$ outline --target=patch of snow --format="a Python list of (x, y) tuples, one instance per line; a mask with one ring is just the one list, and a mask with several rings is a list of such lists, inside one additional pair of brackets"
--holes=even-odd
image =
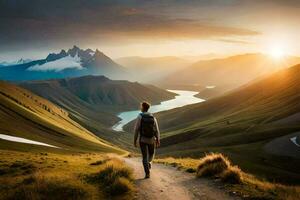
[(292, 141), (290, 142), (293, 142), (296, 146), (300, 147), (300, 144), (297, 143), (297, 137), (293, 137), (289, 139)]
[(31, 140), (19, 137), (11, 136), (3, 134), (0, 134), (0, 139), (6, 140), (9, 141), (17, 142), (22, 143), (31, 144), (44, 146), (56, 148), (61, 148), (53, 145), (51, 145), (44, 143)]
[(73, 57), (69, 55), (60, 59), (54, 61), (48, 62), (44, 63), (46, 64), (39, 65), (39, 64), (32, 66), (27, 69), (29, 71), (50, 71), (59, 72), (66, 69), (75, 69), (80, 70), (84, 69), (81, 64), (81, 60), (79, 56), (77, 54)]

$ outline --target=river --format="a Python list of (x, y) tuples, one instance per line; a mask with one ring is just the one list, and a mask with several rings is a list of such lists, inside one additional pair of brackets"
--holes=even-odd
[[(154, 113), (155, 113), (180, 107), (187, 105), (198, 103), (205, 101), (205, 100), (194, 96), (199, 93), (194, 91), (176, 90), (167, 90), (169, 91), (177, 94), (174, 99), (169, 100), (161, 102), (160, 104), (151, 106), (149, 112)], [(113, 130), (118, 131), (123, 131), (123, 127), (128, 123), (136, 118), (140, 112), (140, 110), (135, 110), (131, 111), (128, 111), (118, 114), (118, 117), (122, 119), (112, 127)]]

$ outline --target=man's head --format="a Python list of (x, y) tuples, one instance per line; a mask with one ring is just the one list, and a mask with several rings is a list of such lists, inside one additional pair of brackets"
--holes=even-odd
[(151, 105), (147, 102), (142, 102), (141, 105), (141, 111), (143, 112), (147, 112), (149, 110), (150, 106)]

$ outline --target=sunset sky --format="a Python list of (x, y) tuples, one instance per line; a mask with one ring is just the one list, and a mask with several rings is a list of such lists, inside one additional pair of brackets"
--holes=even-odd
[(224, 55), (237, 54), (249, 52), (261, 52), (268, 53), (274, 51), (282, 51), (286, 54), (300, 55), (300, 45), (299, 41), (300, 29), (300, 0), (195, 0), (187, 1), (171, 0), (161, 1), (151, 0), (129, 1), (121, 0), (117, 1), (111, 0), (104, 1), (98, 0), (54, 0), (50, 1), (40, 0), (0, 0), (0, 61), (17, 59), (21, 57), (26, 58), (43, 58), (50, 52), (54, 52), (71, 47), (75, 44), (83, 48), (97, 48), (113, 58), (128, 56), (198, 56), (204, 54), (212, 53)]

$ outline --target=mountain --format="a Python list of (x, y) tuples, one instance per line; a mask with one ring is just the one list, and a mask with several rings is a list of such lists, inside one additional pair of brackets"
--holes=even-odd
[(171, 87), (179, 83), (186, 86), (190, 86), (192, 90), (197, 86), (204, 88), (207, 86), (214, 86), (217, 88), (221, 87), (223, 92), (231, 90), (249, 82), (256, 78), (272, 73), (283, 68), (291, 66), (300, 63), (300, 57), (286, 57), (282, 60), (275, 60), (269, 56), (261, 54), (245, 54), (225, 58), (199, 61), (195, 63), (190, 66), (176, 72), (164, 78), (159, 81), (158, 85), (162, 87)]
[(150, 85), (143, 85), (137, 82), (132, 82), (120, 80), (113, 80), (109, 79), (104, 76), (89, 76), (85, 76), (73, 78), (44, 80), (38, 81), (29, 81), (20, 83), (21, 86), (33, 91), (37, 94), (51, 100), (52, 101), (59, 104), (61, 102), (57, 102), (57, 98), (65, 99), (61, 97), (69, 93), (72, 97), (91, 105), (96, 106), (122, 106), (123, 109), (130, 108), (136, 108), (142, 100), (146, 100), (154, 104), (160, 103), (161, 101), (173, 98), (175, 94)]
[(66, 110), (61, 108), (47, 100), (38, 96), (27, 90), (12, 84), (0, 80), (0, 134), (2, 134), (24, 138), (53, 145), (60, 149), (38, 146), (40, 145), (31, 145), (20, 143), (12, 142), (0, 139), (0, 148), (7, 150), (18, 150), (27, 151), (32, 150), (39, 151), (45, 148), (52, 151), (90, 151), (113, 152), (119, 153), (123, 152), (119, 149), (110, 145), (97, 137), (92, 133), (70, 118), (70, 114)]
[(9, 66), (14, 65), (23, 64), (33, 61), (30, 59), (24, 59), (22, 58), (16, 61), (9, 62), (5, 61), (4, 62), (0, 62), (0, 66)]
[(157, 104), (165, 100), (174, 98), (175, 94), (150, 85), (143, 85), (136, 82), (122, 81), (111, 80), (103, 76), (86, 76), (82, 77), (52, 80), (38, 81), (29, 81), (21, 83), (20, 86), (29, 90), (47, 99), (65, 109), (69, 112), (73, 119), (102, 137), (107, 137), (104, 139), (113, 139), (108, 129), (119, 120), (116, 114), (122, 111), (136, 109), (138, 109), (141, 101), (146, 100), (153, 104)]
[(184, 59), (177, 57), (172, 56), (160, 57), (140, 57), (137, 56), (133, 57), (125, 57), (117, 59), (115, 61), (123, 66), (127, 68), (134, 80), (141, 82), (150, 82), (155, 84), (156, 80), (161, 78), (187, 66), (191, 63), (190, 62)]
[(62, 50), (58, 53), (50, 53), (45, 59), (37, 60), (32, 61), (27, 63), (14, 65), (0, 68), (0, 79), (5, 80), (13, 81), (36, 80), (52, 79), (56, 78), (75, 77), (87, 75), (105, 75), (111, 78), (116, 79), (121, 79), (126, 76), (127, 72), (123, 67), (116, 63), (107, 56), (98, 50), (94, 51), (90, 49), (83, 50), (76, 46), (75, 46), (67, 51)]
[(254, 173), (266, 178), (283, 181), (290, 183), (299, 183), (300, 177), (300, 157), (298, 144), (300, 140), (300, 94), (300, 64), (292, 67), (284, 69), (258, 80), (253, 83), (245, 85), (225, 95), (201, 103), (167, 111), (159, 114), (158, 120), (162, 129), (162, 147), (159, 151), (160, 155), (183, 156), (188, 156), (197, 157), (203, 155), (203, 153), (212, 151), (225, 153), (227, 155), (243, 168)]

